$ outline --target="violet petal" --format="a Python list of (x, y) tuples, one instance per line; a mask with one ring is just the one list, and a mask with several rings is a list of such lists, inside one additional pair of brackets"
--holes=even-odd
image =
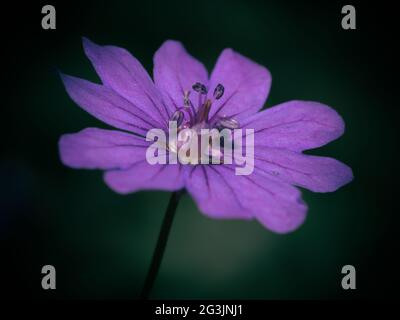
[[(168, 105), (170, 110), (174, 111), (179, 107), (183, 107), (183, 102), (184, 92), (187, 90), (192, 90), (192, 85), (198, 82), (207, 86), (208, 80), (208, 74), (203, 64), (187, 53), (183, 45), (179, 42), (167, 39), (157, 51), (154, 56), (154, 66), (153, 75), (155, 83), (162, 93), (165, 101)], [(195, 104), (194, 102), (195, 107), (197, 107), (197, 99)]]
[(234, 166), (222, 165), (220, 166), (198, 166), (194, 168), (186, 174), (186, 188), (195, 200), (201, 212), (213, 218), (246, 219), (256, 219), (267, 228), (278, 233), (286, 233), (294, 230), (302, 224), (305, 218), (307, 210), (307, 206), (302, 202), (300, 191), (289, 184), (281, 182), (267, 177), (255, 171), (251, 175), (245, 176), (235, 175)]
[(59, 150), (61, 159), (64, 165), (75, 168), (96, 169), (106, 169), (127, 168), (135, 162), (144, 158), (146, 150), (149, 145), (144, 139), (124, 132), (112, 130), (107, 130), (95, 128), (87, 128), (77, 133), (71, 134), (66, 134), (61, 137), (59, 143)]
[(231, 49), (225, 49), (219, 57), (211, 75), (209, 88), (211, 96), (218, 84), (222, 84), (224, 88), (224, 95), (218, 100), (214, 101), (210, 114), (211, 118), (216, 112), (221, 117), (225, 117), (234, 116), (240, 119), (244, 116), (253, 114), (263, 107), (269, 92), (271, 84), (271, 76), (268, 70), (264, 67), (239, 54)]
[(113, 190), (118, 193), (125, 194), (141, 190), (155, 190), (174, 191), (182, 189), (184, 186), (183, 175), (181, 174), (183, 169), (180, 164), (163, 165), (159, 164), (151, 165), (147, 163), (146, 159), (141, 159), (125, 170), (113, 170), (105, 172), (104, 179), (107, 185)]
[(83, 44), (85, 52), (96, 70), (104, 85), (111, 88), (140, 109), (147, 114), (149, 118), (153, 118), (162, 123), (166, 122), (169, 118), (170, 114), (163, 102), (160, 94), (147, 72), (136, 58), (135, 58), (125, 49), (113, 46), (101, 46), (94, 43), (87, 38), (83, 38)]
[(156, 122), (149, 118), (139, 109), (127, 100), (122, 97), (109, 88), (102, 85), (96, 84), (83, 79), (61, 74), (66, 90), (74, 102), (76, 103), (86, 111), (97, 118), (108, 124), (117, 128), (133, 132), (138, 134), (145, 135), (149, 129), (153, 128)]
[(294, 185), (306, 188), (314, 192), (332, 192), (353, 180), (353, 176), (351, 168), (336, 159), (302, 154), (292, 151), (281, 149), (257, 146), (255, 150), (255, 166), (268, 176), (271, 176)]
[(289, 149), (295, 151), (301, 151), (316, 148), (326, 144), (331, 141), (336, 139), (342, 135), (344, 131), (344, 122), (338, 113), (331, 108), (318, 102), (294, 100), (269, 108), (254, 115), (241, 122), (241, 127), (254, 129), (255, 137), (255, 146), (261, 145), (268, 147)]

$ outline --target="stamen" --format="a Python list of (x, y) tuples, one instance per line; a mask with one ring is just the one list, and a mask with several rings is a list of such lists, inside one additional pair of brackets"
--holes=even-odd
[(218, 84), (215, 88), (213, 95), (216, 100), (220, 99), (223, 96), (224, 92), (224, 86), (222, 84)]
[(209, 113), (211, 108), (211, 100), (208, 99), (199, 109), (198, 113), (197, 122), (200, 123), (204, 121), (207, 122)]
[(177, 123), (177, 127), (178, 127), (182, 124), (184, 117), (184, 115), (182, 111), (178, 110), (176, 110), (172, 116), (171, 121), (176, 121)]
[(201, 94), (207, 94), (207, 90), (204, 84), (202, 84), (198, 82), (196, 82), (192, 87), (194, 91), (195, 91)]
[(222, 128), (232, 129), (236, 129), (240, 127), (238, 121), (232, 118), (221, 118), (217, 123), (217, 127)]
[(192, 123), (194, 119), (195, 115), (196, 112), (192, 103), (189, 97), (191, 92), (189, 90), (185, 90), (184, 92), (183, 101), (184, 105), (184, 109), (189, 115), (190, 119), (190, 123)]
[(183, 98), (184, 102), (184, 106), (186, 107), (190, 107), (190, 100), (189, 98), (190, 92), (191, 91), (188, 90), (184, 91), (184, 96)]

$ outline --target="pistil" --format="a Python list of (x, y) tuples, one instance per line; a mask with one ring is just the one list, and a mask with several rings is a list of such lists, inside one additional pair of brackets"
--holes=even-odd
[[(202, 135), (201, 129), (211, 129), (215, 128), (219, 131), (226, 129), (232, 130), (240, 127), (238, 122), (231, 117), (221, 117), (216, 121), (210, 121), (209, 116), (213, 102), (220, 99), (224, 94), (225, 89), (223, 85), (219, 84), (214, 88), (213, 95), (209, 98), (207, 98), (208, 91), (206, 86), (202, 83), (196, 82), (192, 87), (193, 91), (197, 92), (199, 97), (197, 108), (195, 108), (190, 98), (190, 91), (188, 90), (184, 91), (183, 98), (183, 107), (177, 109), (171, 117), (171, 121), (176, 121), (177, 133), (185, 134), (179, 142), (177, 137), (171, 140), (166, 148), (172, 152), (177, 153), (185, 143), (195, 143), (199, 146)], [(212, 141), (210, 141), (209, 155), (202, 155), (199, 149), (199, 154), (187, 154), (190, 160), (189, 163), (198, 164), (204, 156), (221, 159), (222, 154), (219, 150), (214, 150)], [(189, 115), (185, 120), (185, 114)]]

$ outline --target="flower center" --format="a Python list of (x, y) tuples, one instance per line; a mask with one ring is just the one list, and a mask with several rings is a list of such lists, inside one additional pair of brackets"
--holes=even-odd
[[(239, 123), (232, 117), (228, 117), (215, 115), (209, 118), (210, 111), (213, 103), (224, 95), (224, 85), (218, 84), (215, 88), (211, 98), (208, 97), (208, 91), (205, 85), (197, 82), (191, 88), (198, 94), (197, 109), (190, 98), (191, 90), (185, 91), (183, 97), (183, 107), (177, 109), (172, 116), (170, 121), (176, 121), (177, 130), (177, 134), (175, 138), (169, 139), (168, 150), (178, 154), (181, 150), (189, 160), (190, 164), (204, 163), (205, 160), (215, 163), (223, 163), (223, 153), (221, 149), (221, 143), (220, 136), (215, 135), (225, 129), (231, 130), (239, 128)], [(203, 133), (203, 129), (207, 129), (207, 136)], [(209, 145), (204, 149), (204, 143)], [(226, 143), (226, 137), (224, 137), (224, 143)], [(192, 151), (197, 149), (197, 152)]]

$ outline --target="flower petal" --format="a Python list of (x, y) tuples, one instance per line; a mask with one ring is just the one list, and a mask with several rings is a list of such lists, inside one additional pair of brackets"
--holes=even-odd
[(77, 133), (64, 135), (60, 138), (59, 145), (60, 156), (63, 163), (68, 166), (75, 168), (98, 169), (106, 169), (127, 168), (135, 162), (144, 158), (146, 150), (149, 144), (143, 139), (130, 134), (118, 131), (93, 128), (87, 128)]
[(353, 180), (353, 176), (351, 168), (337, 160), (332, 158), (315, 156), (301, 154), (296, 152), (287, 150), (257, 146), (255, 149), (255, 166), (268, 176), (275, 177), (291, 184), (305, 188), (315, 192), (332, 192)]
[(284, 233), (292, 231), (302, 224), (306, 216), (307, 206), (302, 202), (299, 190), (288, 184), (271, 179), (254, 171), (251, 175), (245, 176), (241, 176), (235, 175), (233, 166), (221, 165), (214, 166), (197, 166), (190, 170), (186, 176), (186, 187), (195, 200), (201, 211), (208, 216), (215, 218), (248, 219), (255, 218), (267, 228), (278, 233)]
[(88, 38), (83, 38), (83, 44), (85, 52), (96, 70), (104, 85), (110, 87), (123, 97), (129, 101), (151, 117), (162, 123), (166, 122), (169, 119), (170, 115), (162, 100), (161, 94), (159, 93), (150, 77), (139, 61), (135, 58), (125, 49), (113, 46), (101, 46), (91, 42)]
[(336, 111), (329, 107), (320, 103), (308, 101), (289, 101), (274, 107), (269, 108), (241, 122), (242, 128), (250, 128), (255, 130), (255, 146), (259, 145), (277, 148), (289, 149), (295, 151), (301, 151), (316, 148), (326, 144), (331, 141), (336, 139), (342, 135), (344, 131), (344, 123), (341, 117)]
[(241, 194), (236, 194), (236, 190), (231, 186), (231, 182), (227, 179), (235, 178), (231, 176), (226, 177), (217, 166), (212, 166), (198, 165), (186, 171), (186, 187), (187, 189), (196, 201), (199, 208), (203, 213), (213, 218), (246, 219), (252, 219), (253, 217), (252, 213), (248, 212), (246, 208), (242, 207), (240, 200)]
[(117, 128), (133, 132), (138, 134), (145, 135), (149, 129), (153, 128), (158, 125), (155, 120), (150, 118), (134, 105), (116, 93), (110, 88), (90, 82), (86, 80), (66, 75), (61, 74), (66, 90), (74, 102), (76, 103), (86, 111), (97, 118), (108, 124)]
[(235, 116), (240, 119), (244, 116), (253, 114), (260, 109), (261, 109), (265, 102), (269, 92), (271, 84), (271, 76), (268, 70), (264, 67), (237, 53), (231, 49), (225, 49), (221, 54), (215, 66), (211, 76), (209, 88), (209, 97), (213, 92), (215, 87), (219, 84), (224, 85), (224, 94), (221, 99), (214, 102), (210, 112), (210, 116), (217, 114), (220, 116)]
[(143, 159), (135, 163), (125, 170), (115, 170), (109, 171), (104, 174), (104, 179), (107, 185), (113, 190), (118, 193), (125, 194), (141, 190), (156, 190), (175, 191), (183, 188), (184, 185), (182, 172), (183, 168), (180, 164), (171, 164), (161, 165), (159, 164), (151, 165), (147, 163), (146, 159)]
[(207, 86), (208, 80), (208, 74), (206, 68), (197, 60), (188, 53), (180, 42), (169, 40), (164, 42), (154, 55), (154, 67), (153, 74), (155, 83), (157, 87), (162, 93), (165, 101), (173, 113), (178, 107), (183, 107), (183, 99), (184, 91), (188, 90), (192, 90), (192, 85), (199, 82)]

